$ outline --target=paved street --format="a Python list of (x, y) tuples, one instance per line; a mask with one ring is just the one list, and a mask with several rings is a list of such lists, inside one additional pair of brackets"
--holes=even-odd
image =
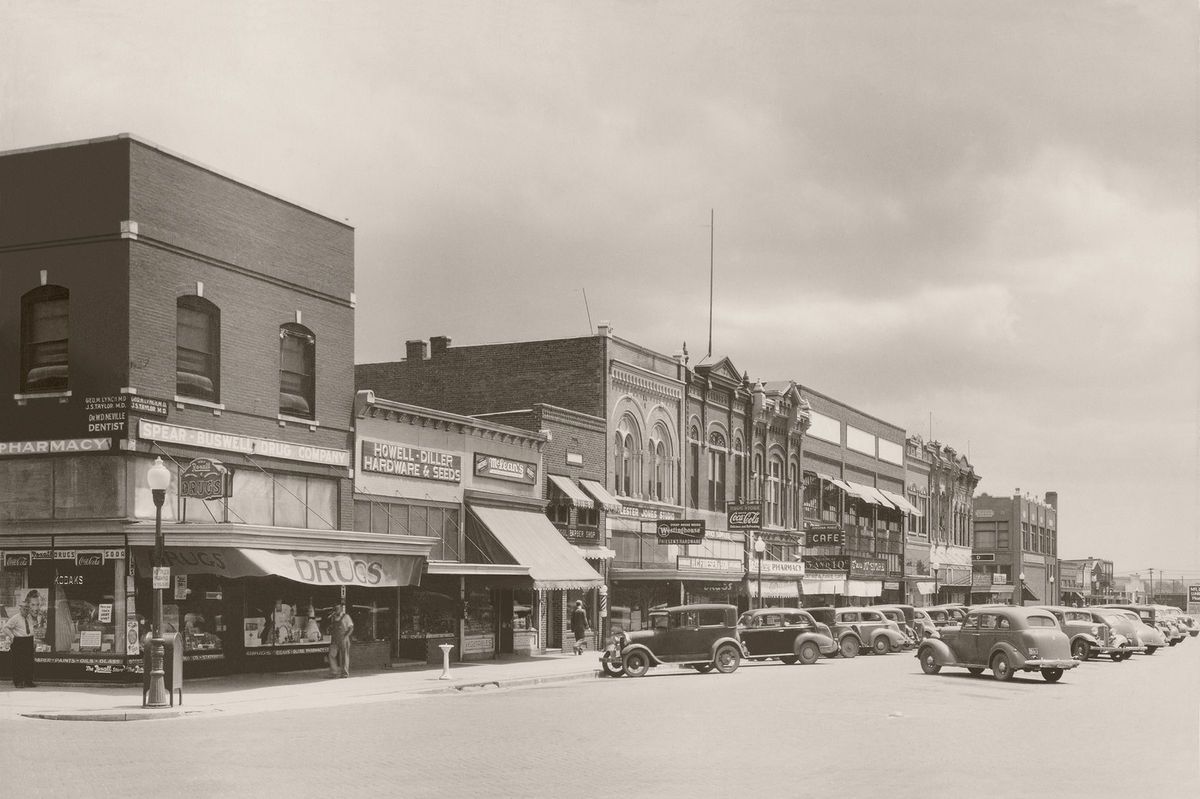
[[(923, 675), (911, 655), (863, 656), (848, 662), (823, 660), (813, 667), (752, 664), (730, 676), (655, 668), (646, 678), (584, 681), (512, 690), (480, 689), (452, 695), (422, 695), (350, 706), (122, 723), (0, 720), (0, 774), (24, 796), (76, 795), (303, 796), (383, 794), (411, 796), (587, 796), (642, 793), (667, 796), (783, 790), (789, 795), (984, 796), (1116, 796), (1193, 797), (1200, 789), (1197, 767), (1197, 681), (1200, 641), (1191, 640), (1176, 648), (1121, 664), (1090, 662), (1068, 673), (1057, 686), (1023, 675), (1007, 685), (950, 669), (935, 677)], [(151, 765), (169, 787), (163, 792), (142, 784)]]

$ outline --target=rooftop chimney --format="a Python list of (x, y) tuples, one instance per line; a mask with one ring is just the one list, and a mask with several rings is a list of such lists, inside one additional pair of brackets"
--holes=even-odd
[(599, 322), (597, 329), (598, 335), (605, 337), (611, 337), (612, 333), (612, 329), (609, 321), (605, 320)]
[(422, 361), (426, 359), (427, 355), (427, 346), (425, 341), (421, 340), (408, 340), (406, 343), (406, 359), (409, 361)]
[(1057, 510), (1058, 496), (1057, 492), (1053, 491), (1048, 491), (1045, 495), (1045, 503), (1055, 510)]
[(446, 336), (432, 336), (430, 339), (430, 357), (436, 357), (444, 353), (449, 347), (451, 343), (451, 339)]

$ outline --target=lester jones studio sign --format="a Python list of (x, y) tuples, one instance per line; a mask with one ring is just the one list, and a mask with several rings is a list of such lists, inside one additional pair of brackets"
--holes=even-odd
[(207, 500), (220, 499), (231, 495), (227, 469), (218, 461), (200, 457), (191, 461), (179, 475), (179, 496), (192, 499)]
[(763, 508), (761, 503), (729, 503), (727, 510), (727, 529), (731, 531), (750, 531), (762, 529)]
[(701, 541), (706, 537), (705, 522), (701, 520), (670, 520), (656, 522), (656, 530), (659, 543), (696, 543)]

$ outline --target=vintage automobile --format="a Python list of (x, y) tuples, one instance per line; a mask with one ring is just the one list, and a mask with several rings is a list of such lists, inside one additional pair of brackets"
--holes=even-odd
[[(1146, 626), (1156, 629), (1161, 634), (1164, 640), (1162, 645), (1175, 646), (1187, 636), (1180, 632), (1160, 616), (1155, 606), (1139, 604), (1107, 604), (1100, 607), (1116, 608), (1137, 614)], [(1146, 654), (1152, 655), (1157, 644), (1153, 649), (1148, 641)]]
[(1167, 646), (1167, 638), (1160, 629), (1148, 623), (1135, 611), (1114, 607), (1099, 607), (1098, 609), (1120, 614), (1132, 623), (1135, 627), (1138, 641), (1144, 648), (1145, 655), (1152, 655), (1159, 649)]
[(875, 609), (867, 607), (816, 607), (806, 609), (817, 621), (828, 626), (839, 647), (838, 653), (845, 658), (855, 657), (861, 649), (869, 647), (872, 652), (882, 655), (902, 649), (904, 638), (897, 625)]
[(1093, 620), (1097, 623), (1107, 624), (1112, 631), (1113, 639), (1119, 646), (1118, 651), (1109, 653), (1110, 659), (1117, 663), (1127, 660), (1134, 654), (1144, 654), (1147, 647), (1139, 643), (1139, 629), (1143, 626), (1139, 619), (1130, 616), (1123, 612), (1113, 609), (1090, 607), (1072, 609), (1077, 611), (1081, 610), (1090, 612)]
[(726, 674), (736, 671), (744, 654), (738, 634), (736, 606), (720, 604), (694, 604), (650, 610), (648, 629), (621, 632), (612, 637), (601, 656), (602, 670), (613, 676), (624, 674), (633, 677), (643, 677), (651, 667), (665, 664), (688, 665), (703, 673), (713, 669)]
[(1009, 681), (1016, 671), (1039, 671), (1047, 682), (1057, 682), (1066, 670), (1078, 666), (1079, 662), (1071, 657), (1070, 640), (1051, 613), (1039, 608), (1015, 606), (990, 606), (970, 609), (961, 627), (943, 628), (941, 639), (927, 639), (919, 647), (916, 655), (925, 674), (937, 674), (946, 666), (962, 667), (977, 676), (990, 667), (996, 680)]
[(1124, 636), (1113, 632), (1112, 627), (1104, 621), (1097, 621), (1091, 609), (1049, 605), (1036, 606), (1050, 612), (1058, 621), (1060, 626), (1069, 637), (1072, 656), (1081, 662), (1102, 655), (1118, 655), (1113, 661), (1121, 662), (1122, 644), (1126, 641)]
[(1160, 604), (1155, 604), (1156, 618), (1163, 620), (1173, 628), (1177, 639), (1172, 646), (1186, 639), (1189, 634), (1189, 629), (1182, 612), (1179, 608)]
[(949, 620), (947, 624), (958, 625), (962, 623), (968, 611), (968, 607), (963, 605), (947, 603), (929, 608), (926, 610), (937, 609), (944, 611), (947, 615)]
[(807, 611), (793, 608), (765, 608), (744, 612), (738, 620), (738, 633), (747, 659), (760, 660), (775, 658), (789, 665), (799, 662), (806, 665), (817, 662), (822, 655), (831, 656), (838, 654), (838, 644), (833, 640), (829, 627), (816, 621)]
[(905, 637), (905, 642), (901, 647), (906, 650), (915, 648), (920, 639), (914, 627), (915, 619), (915, 608), (910, 605), (874, 605), (870, 608), (881, 612), (885, 617), (894, 622)]
[(919, 638), (937, 637), (941, 634), (937, 630), (950, 624), (950, 616), (944, 609), (932, 607), (915, 608), (914, 615), (914, 623)]
[(1184, 632), (1192, 637), (1200, 636), (1200, 627), (1192, 616), (1184, 613), (1180, 608), (1172, 606), (1161, 606), (1166, 617), (1174, 621), (1180, 628)]

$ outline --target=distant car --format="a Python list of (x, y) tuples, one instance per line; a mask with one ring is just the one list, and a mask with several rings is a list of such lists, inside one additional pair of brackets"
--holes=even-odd
[[(1103, 621), (1097, 621), (1090, 609), (1048, 605), (1041, 605), (1040, 608), (1049, 611), (1058, 621), (1061, 628), (1070, 637), (1070, 650), (1073, 657), (1081, 662), (1102, 655), (1120, 654), (1124, 636), (1114, 633), (1110, 625)], [(1115, 661), (1120, 662), (1123, 658), (1117, 657)]]
[(1157, 650), (1167, 646), (1167, 638), (1159, 628), (1146, 622), (1137, 612), (1116, 606), (1103, 606), (1095, 609), (1118, 613), (1127, 619), (1135, 626), (1138, 643), (1143, 646), (1145, 655), (1153, 655)]
[(948, 616), (948, 624), (962, 624), (969, 610), (967, 606), (957, 604), (947, 603), (929, 608), (926, 610), (938, 609), (944, 611)]
[(1181, 610), (1176, 607), (1157, 604), (1153, 606), (1156, 611), (1156, 618), (1161, 619), (1173, 627), (1176, 639), (1172, 646), (1186, 639), (1189, 634), (1195, 635), (1195, 633), (1190, 633), (1189, 627)]
[(1166, 606), (1166, 611), (1168, 615), (1176, 620), (1187, 634), (1192, 637), (1197, 637), (1200, 633), (1200, 626), (1195, 618), (1176, 607)]
[(914, 615), (914, 624), (920, 638), (931, 637), (937, 637), (939, 628), (949, 625), (951, 621), (949, 614), (943, 609), (932, 607), (915, 608)]
[(909, 605), (872, 605), (871, 609), (879, 611), (887, 618), (896, 623), (898, 628), (905, 637), (905, 642), (902, 646), (904, 650), (915, 648), (920, 639), (916, 632), (914, 624), (916, 619), (914, 606)]
[(819, 622), (829, 626), (833, 639), (838, 643), (840, 656), (853, 659), (864, 647), (879, 655), (901, 650), (904, 643), (904, 637), (897, 625), (877, 610), (867, 607), (817, 607), (805, 609)]
[(1134, 613), (1139, 616), (1142, 622), (1149, 627), (1157, 630), (1163, 636), (1163, 643), (1152, 646), (1147, 642), (1147, 654), (1152, 655), (1157, 648), (1164, 645), (1175, 646), (1186, 636), (1180, 632), (1159, 615), (1158, 609), (1154, 605), (1134, 604), (1114, 604), (1101, 605), (1101, 607), (1115, 608)]
[(1113, 631), (1114, 642), (1119, 641), (1120, 650), (1109, 654), (1110, 659), (1117, 662), (1128, 660), (1134, 653), (1141, 654), (1146, 652), (1147, 647), (1140, 642), (1139, 629), (1145, 626), (1135, 614), (1109, 608), (1087, 607), (1074, 609), (1090, 612), (1094, 621), (1107, 624)]
[(663, 608), (649, 612), (649, 629), (621, 632), (612, 638), (601, 656), (602, 667), (606, 673), (616, 676), (623, 674), (633, 677), (643, 677), (651, 667), (666, 664), (688, 665), (703, 673), (713, 669), (726, 674), (736, 671), (744, 654), (738, 635), (736, 606), (719, 604), (696, 604)]
[(833, 657), (838, 653), (838, 644), (833, 640), (829, 627), (816, 621), (807, 611), (793, 608), (766, 608), (744, 612), (738, 620), (738, 632), (747, 659), (760, 660), (775, 658), (789, 665), (799, 662), (806, 665), (817, 662), (822, 655)]
[(992, 606), (970, 610), (960, 627), (944, 628), (940, 639), (927, 639), (919, 647), (916, 655), (925, 674), (937, 674), (946, 666), (964, 667), (974, 676), (990, 668), (996, 680), (1009, 681), (1016, 671), (1039, 671), (1046, 682), (1057, 682), (1066, 670), (1077, 667), (1079, 662), (1071, 657), (1070, 640), (1051, 613), (1042, 609), (1017, 606)]

